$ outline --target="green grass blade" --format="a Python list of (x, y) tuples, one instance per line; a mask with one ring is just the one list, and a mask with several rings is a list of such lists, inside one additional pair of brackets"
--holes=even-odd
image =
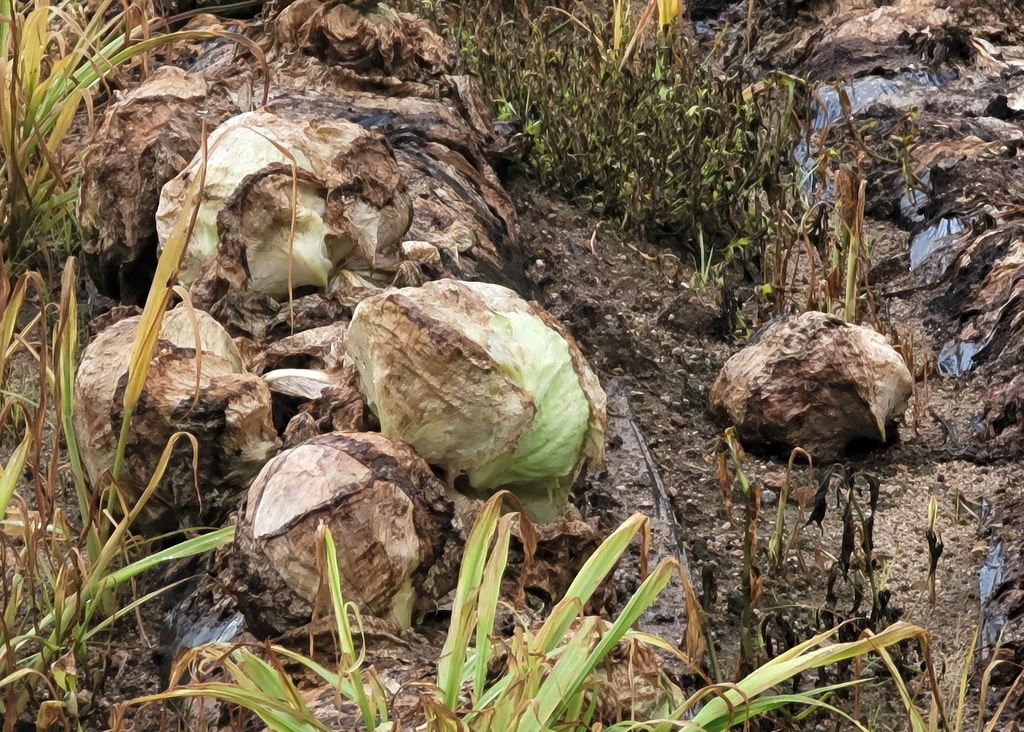
[(462, 673), (466, 661), (469, 644), (476, 618), (473, 600), (477, 595), (481, 584), (489, 547), (497, 523), (505, 493), (501, 492), (492, 497), (484, 506), (471, 531), (465, 549), (453, 606), (449, 630), (438, 664), (438, 689), (444, 706), (451, 711), (455, 711), (459, 691), (463, 682)]
[(355, 702), (355, 692), (349, 683), (338, 674), (330, 671), (315, 661), (299, 653), (280, 646), (272, 646), (272, 651), (278, 655), (293, 661), (305, 667), (320, 677), (328, 684), (337, 688), (347, 685), (349, 691), (341, 693), (345, 697)]
[(77, 499), (82, 526), (87, 526), (86, 547), (90, 561), (96, 561), (100, 552), (100, 536), (89, 512), (91, 503), (87, 481), (73, 424), (75, 367), (78, 348), (78, 305), (75, 290), (77, 279), (77, 260), (70, 256), (65, 263), (61, 287), (60, 318), (55, 335), (54, 351), (56, 355), (60, 418)]
[(509, 546), (511, 537), (511, 525), (514, 515), (510, 514), (501, 518), (498, 525), (496, 540), (483, 574), (477, 601), (477, 621), (473, 681), (473, 699), (478, 698), (483, 693), (490, 656), (491, 641), (500, 593), (501, 581), (507, 567)]
[(879, 649), (921, 636), (926, 631), (903, 622), (898, 622), (871, 638), (816, 648), (821, 643), (833, 635), (833, 630), (815, 636), (773, 659), (743, 679), (732, 689), (709, 701), (694, 718), (695, 722), (707, 729), (730, 718), (729, 705), (740, 707), (764, 692), (775, 687), (799, 673), (870, 653)]
[(375, 728), (374, 713), (366, 693), (362, 674), (360, 670), (350, 625), (348, 619), (348, 606), (342, 596), (340, 574), (337, 557), (337, 549), (330, 529), (323, 526), (328, 576), (328, 582), (332, 599), (342, 653), (342, 667), (349, 669), (356, 698), (364, 723), (369, 731)]
[(571, 696), (577, 693), (582, 682), (589, 674), (589, 657), (587, 649), (591, 642), (599, 637), (598, 628), (602, 621), (595, 617), (585, 617), (563, 648), (561, 656), (542, 683), (538, 693), (521, 719), (517, 728), (518, 732), (539, 732), (549, 730), (557, 720), (554, 712)]
[(139, 705), (176, 699), (196, 699), (205, 697), (218, 698), (254, 713), (274, 732), (331, 732), (331, 730), (313, 716), (308, 709), (296, 709), (281, 701), (275, 699), (262, 690), (249, 690), (233, 684), (221, 682), (205, 682), (135, 699), (128, 703), (135, 705)]
[(4, 373), (7, 359), (10, 355), (13, 336), (25, 297), (26, 297), (29, 275), (23, 275), (18, 281), (11, 293), (3, 313), (0, 317), (0, 374)]
[(577, 612), (582, 609), (599, 586), (618, 563), (623, 553), (638, 532), (649, 532), (650, 520), (641, 514), (634, 514), (609, 536), (586, 562), (568, 589), (565, 597), (553, 610), (536, 639), (538, 652), (550, 653), (563, 636), (572, 622)]
[(536, 699), (537, 714), (524, 720), (519, 728), (520, 732), (541, 732), (547, 728), (568, 696), (578, 693), (588, 678), (639, 618), (655, 601), (679, 567), (675, 560), (665, 559), (636, 591), (611, 627), (604, 632), (594, 648), (589, 654), (585, 653), (578, 659), (567, 649), (543, 683)]
[(135, 577), (164, 563), (194, 556), (214, 550), (226, 545), (233, 541), (235, 530), (235, 526), (229, 526), (204, 533), (142, 558), (107, 575), (109, 585), (118, 586)]
[(0, 518), (6, 515), (7, 509), (23, 470), (33, 445), (32, 435), (29, 431), (9, 459), (0, 478)]

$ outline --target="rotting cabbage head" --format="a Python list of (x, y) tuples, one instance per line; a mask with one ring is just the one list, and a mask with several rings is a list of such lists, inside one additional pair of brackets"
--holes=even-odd
[[(398, 243), (410, 224), (411, 206), (397, 163), (387, 142), (379, 135), (342, 119), (289, 119), (265, 109), (232, 117), (211, 134), (208, 143), (203, 198), (179, 277), (187, 286), (202, 280), (208, 288), (217, 289), (208, 282), (218, 279), (237, 290), (242, 284), (276, 298), (286, 297), (291, 289), (309, 286), (325, 289), (336, 266), (351, 259), (365, 261), (371, 269), (389, 258), (398, 259)], [(179, 218), (192, 180), (201, 170), (203, 156), (199, 153), (183, 171), (162, 188), (156, 227), (162, 244)]]
[(356, 308), (347, 336), (347, 349), (359, 372), (361, 387), (384, 432), (407, 440), (429, 462), (445, 469), (451, 482), (464, 473), (475, 496), (484, 496), (504, 487), (515, 493), (533, 521), (552, 521), (567, 503), (568, 493), (584, 461), (603, 461), (606, 396), (572, 339), (548, 313), (502, 286), (442, 280), (419, 287), (391, 291), (366, 299)]
[[(239, 495), (281, 444), (272, 420), (271, 392), (261, 377), (245, 372), (237, 347), (224, 328), (205, 312), (178, 307), (165, 314), (142, 394), (133, 414), (119, 486), (129, 506), (138, 500), (159, 465), (165, 445), (173, 434), (183, 430), (195, 436), (199, 448), (195, 457), (188, 441), (180, 441), (173, 451), (158, 488), (132, 527), (155, 533), (220, 521), (236, 503)], [(141, 317), (136, 316), (116, 322), (105, 329), (84, 349), (75, 380), (73, 422), (84, 466), (92, 482), (113, 469), (116, 459), (130, 355)], [(197, 358), (196, 339), (198, 335), (201, 358)], [(198, 490), (194, 474), (201, 476)]]
[(252, 632), (258, 636), (280, 635), (309, 621), (323, 580), (317, 561), (317, 527), (325, 523), (337, 537), (338, 564), (343, 595), (363, 612), (409, 627), (413, 618), (431, 610), (456, 586), (458, 561), (464, 539), (462, 525), (446, 489), (408, 443), (377, 433), (338, 432), (316, 437), (281, 453), (268, 463), (252, 483), (240, 512), (227, 570), (222, 576), (226, 589), (235, 596)]

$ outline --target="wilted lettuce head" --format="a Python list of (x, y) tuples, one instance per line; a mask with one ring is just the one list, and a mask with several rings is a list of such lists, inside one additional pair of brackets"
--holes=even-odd
[(476, 495), (486, 495), (502, 487), (514, 491), (533, 520), (547, 521), (555, 518), (567, 502), (569, 490), (585, 459), (600, 462), (603, 457), (606, 397), (573, 340), (549, 314), (506, 288), (489, 284), (442, 280), (419, 287), (391, 291), (366, 299), (356, 309), (347, 335), (347, 348), (359, 371), (361, 387), (384, 432), (408, 440), (426, 460), (447, 470), (450, 481), (464, 473)]

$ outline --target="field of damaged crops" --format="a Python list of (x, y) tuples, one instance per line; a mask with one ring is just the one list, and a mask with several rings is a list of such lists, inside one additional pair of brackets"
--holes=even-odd
[(798, 0), (605, 2), (276, 0), (244, 3), (0, 0), (0, 731), (5, 732), (350, 732), (596, 732), (644, 730), (881, 730), (1014, 732), (1024, 721), (1024, 373), (1024, 9), (1019, 0)]

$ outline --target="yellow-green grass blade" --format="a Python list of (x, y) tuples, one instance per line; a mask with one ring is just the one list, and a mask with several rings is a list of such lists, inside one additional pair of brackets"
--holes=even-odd
[(475, 667), (473, 675), (473, 699), (478, 698), (483, 693), (490, 657), (491, 641), (497, 609), (500, 597), (501, 581), (506, 569), (511, 535), (511, 525), (514, 515), (509, 513), (499, 521), (495, 543), (484, 571), (478, 596), (477, 609), (476, 647), (474, 655)]
[(454, 711), (463, 679), (462, 673), (466, 660), (470, 640), (476, 620), (475, 600), (482, 582), (489, 547), (506, 493), (501, 491), (486, 503), (475, 523), (466, 544), (452, 611), (449, 630), (438, 664), (438, 677), (437, 685), (441, 700), (447, 709)]
[[(352, 678), (355, 695), (364, 723), (369, 731), (374, 728), (374, 714), (368, 698), (365, 689), (348, 617), (349, 606), (342, 597), (340, 573), (337, 557), (337, 549), (330, 529), (323, 525), (323, 540), (325, 548), (329, 585), (342, 653), (342, 667), (348, 667), (348, 672)], [(352, 606), (357, 614), (359, 610)]]
[(28, 432), (10, 457), (0, 476), (0, 517), (6, 515), (8, 506), (17, 486), (18, 481), (21, 476), (28, 457), (33, 447), (32, 432)]
[(618, 563), (623, 553), (638, 533), (644, 535), (644, 548), (646, 548), (650, 528), (650, 520), (641, 514), (634, 514), (609, 536), (586, 562), (571, 584), (564, 597), (553, 610), (537, 637), (536, 646), (540, 653), (550, 653), (565, 634), (576, 615), (586, 604), (599, 586)]
[(781, 654), (747, 676), (731, 689), (720, 694), (708, 702), (694, 718), (696, 722), (709, 731), (725, 729), (734, 715), (730, 708), (742, 707), (755, 697), (802, 672), (867, 654), (882, 648), (925, 635), (924, 629), (899, 621), (873, 637), (815, 648), (832, 635), (832, 631), (821, 633)]
[[(519, 727), (520, 732), (541, 732), (557, 719), (557, 712), (567, 696), (578, 692), (588, 678), (639, 618), (656, 600), (678, 568), (676, 560), (664, 559), (633, 595), (611, 627), (601, 634), (600, 640), (588, 655), (585, 651), (581, 658), (575, 658), (568, 648), (543, 683), (536, 699), (537, 715), (528, 716)], [(586, 618), (584, 623), (592, 619)]]

